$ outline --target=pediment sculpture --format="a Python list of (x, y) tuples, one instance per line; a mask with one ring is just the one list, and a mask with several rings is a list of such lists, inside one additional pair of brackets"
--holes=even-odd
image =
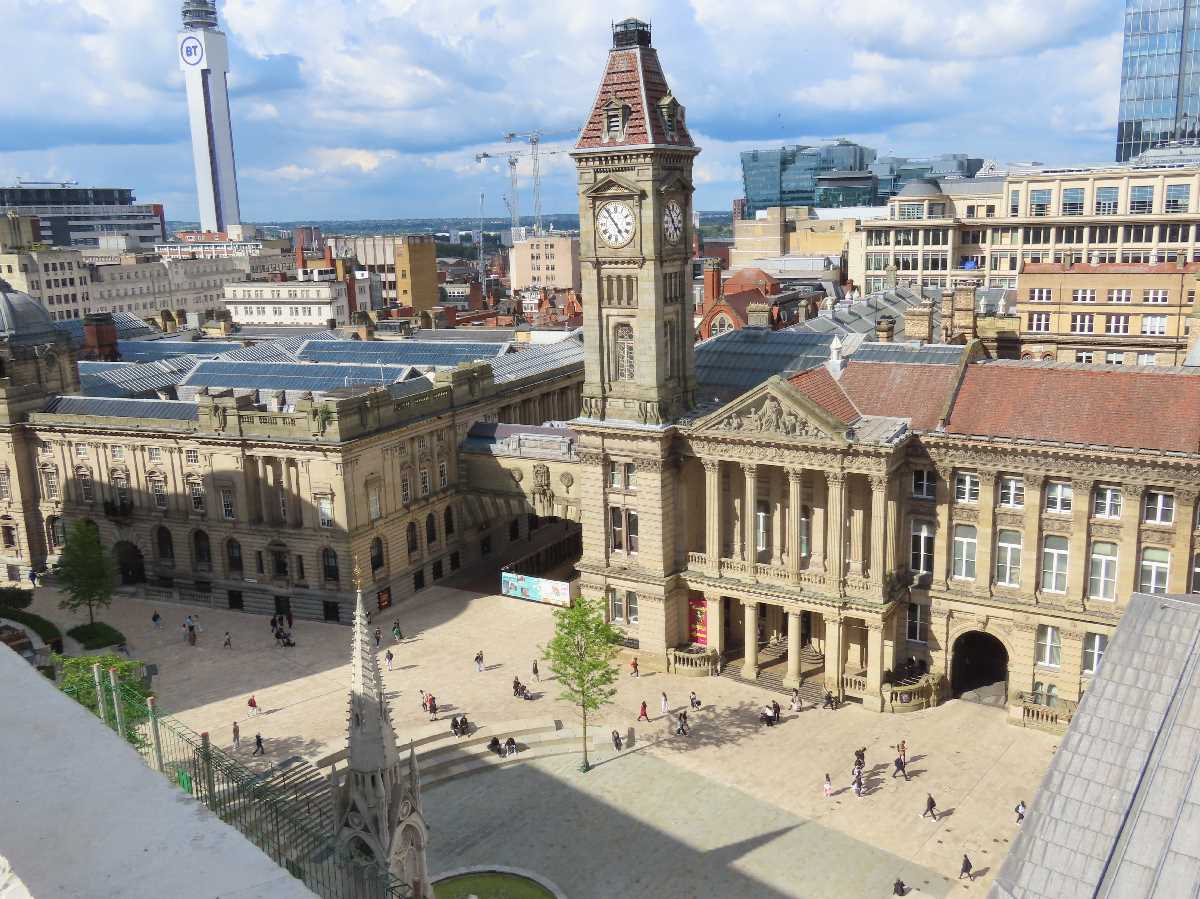
[(752, 409), (740, 409), (731, 413), (720, 421), (716, 427), (720, 430), (748, 434), (758, 433), (817, 440), (829, 439), (826, 433), (790, 409), (785, 409), (775, 396), (768, 395)]

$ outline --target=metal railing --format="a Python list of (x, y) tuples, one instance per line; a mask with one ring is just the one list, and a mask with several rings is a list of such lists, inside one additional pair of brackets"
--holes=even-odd
[(324, 899), (411, 899), (409, 887), (389, 874), (338, 858), (333, 843), (333, 803), (322, 774), (305, 763), (258, 773), (211, 744), (207, 733), (197, 734), (181, 722), (156, 710), (154, 698), (101, 673), (98, 665), (94, 667), (95, 689), (64, 690), (128, 742), (150, 767), (207, 806), (221, 820), (234, 827), (275, 862)]

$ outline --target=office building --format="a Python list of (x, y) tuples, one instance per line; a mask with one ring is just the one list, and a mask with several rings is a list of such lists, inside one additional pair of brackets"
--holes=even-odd
[(233, 141), (228, 98), (227, 76), (229, 67), (227, 39), (218, 27), (216, 0), (184, 0), (182, 8), (183, 30), (178, 36), (179, 65), (185, 76), (201, 228), (205, 231), (223, 232), (241, 223)]
[(400, 236), (331, 236), (325, 238), (325, 244), (332, 249), (334, 258), (355, 258), (362, 269), (380, 276), (382, 283), (382, 296), (385, 304), (412, 308), (416, 313), (427, 312), (438, 304), (440, 298), (435, 240), (431, 235), (404, 235)]
[[(233, 322), (238, 325), (327, 327), (331, 323), (338, 326), (349, 324), (352, 305), (366, 304), (360, 308), (370, 308), (369, 281), (351, 277), (348, 281), (339, 279), (335, 269), (310, 268), (298, 272), (297, 280), (236, 281), (225, 285), (225, 307), (229, 310)], [(351, 296), (348, 285), (358, 286), (360, 295)]]
[(1200, 19), (1200, 0), (1126, 0), (1117, 134), (1116, 161), (1128, 161), (1146, 149), (1177, 141), (1194, 142), (1200, 135), (1200, 56), (1195, 51)]
[(984, 163), (983, 159), (960, 154), (942, 154), (932, 157), (913, 158), (894, 156), (877, 157), (867, 168), (877, 178), (877, 201), (882, 202), (893, 196), (911, 181), (931, 177), (951, 177), (972, 178), (980, 171)]
[(577, 293), (581, 291), (581, 277), (579, 261), (579, 237), (570, 235), (551, 234), (532, 236), (524, 240), (517, 241), (510, 252), (511, 289), (516, 291), (534, 288), (571, 289)]
[(132, 189), (83, 187), (67, 182), (20, 182), (14, 187), (0, 187), (0, 215), (13, 214), (24, 217), (36, 217), (38, 224), (37, 243), (63, 248), (80, 247), (99, 247), (105, 238), (125, 237), (131, 249), (148, 249), (165, 239), (165, 212), (160, 204), (137, 204)]
[(875, 158), (875, 151), (849, 141), (841, 140), (817, 146), (796, 145), (767, 150), (750, 150), (741, 153), (741, 159), (746, 206), (744, 215), (753, 216), (758, 210), (776, 206), (814, 206), (818, 176), (832, 172), (864, 171)]
[(736, 270), (755, 265), (759, 260), (786, 256), (833, 257), (841, 262), (849, 240), (857, 229), (858, 219), (850, 217), (835, 219), (818, 218), (815, 210), (810, 207), (795, 207), (771, 207), (760, 210), (752, 218), (733, 220), (734, 242), (729, 252), (729, 269)]

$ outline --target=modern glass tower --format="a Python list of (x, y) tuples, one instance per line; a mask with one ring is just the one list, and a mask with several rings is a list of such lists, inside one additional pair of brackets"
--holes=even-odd
[(1200, 137), (1200, 0), (1126, 0), (1120, 100), (1117, 139), (1116, 160), (1124, 162), (1146, 149), (1173, 141), (1193, 141)]
[(226, 37), (218, 28), (216, 0), (184, 0), (182, 7), (183, 30), (178, 36), (179, 62), (185, 76), (198, 196), (201, 227), (204, 231), (227, 232), (230, 226), (240, 224), (240, 211), (227, 88), (228, 52)]

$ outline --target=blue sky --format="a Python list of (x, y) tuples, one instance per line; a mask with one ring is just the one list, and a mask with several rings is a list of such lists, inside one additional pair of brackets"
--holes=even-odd
[[(650, 21), (664, 68), (703, 152), (697, 161), (697, 207), (724, 210), (740, 192), (739, 150), (844, 136), (901, 156), (956, 151), (1007, 161), (1106, 162), (1113, 158), (1120, 61), (1121, 0), (742, 0), (641, 0), (625, 7), (585, 0), (223, 0), (219, 12), (232, 46), (231, 98), (243, 215), (245, 221), (474, 215), (483, 190), (488, 214), (502, 216), (508, 176), (504, 164), (474, 161), (480, 151), (501, 151), (505, 131), (545, 130), (547, 149), (567, 149), (585, 116), (604, 66), (611, 21), (631, 14)], [(178, 0), (0, 0), (0, 54), (10, 78), (0, 110), (0, 183), (47, 178), (135, 188), (140, 201), (163, 202), (171, 219), (196, 218), (195, 193), (182, 78), (175, 60)], [(545, 211), (576, 210), (570, 158), (554, 154), (543, 161)], [(522, 208), (531, 212), (526, 180)]]

